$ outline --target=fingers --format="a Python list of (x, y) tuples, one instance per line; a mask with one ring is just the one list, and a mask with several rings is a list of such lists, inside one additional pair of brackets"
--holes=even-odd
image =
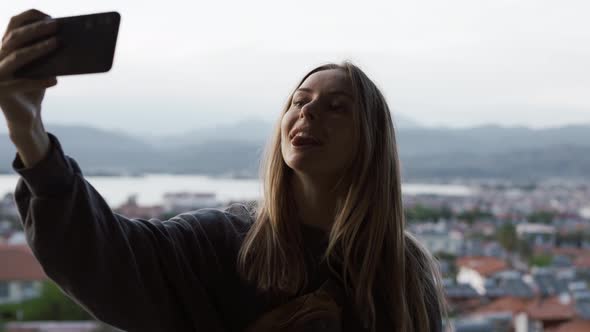
[(26, 11), (11, 18), (6, 30), (5, 35), (12, 30), (25, 25), (32, 22), (44, 19), (45, 18), (49, 18), (50, 16), (42, 12), (35, 9), (31, 9)]
[(23, 65), (50, 52), (56, 48), (57, 43), (55, 37), (37, 42), (31, 46), (31, 42), (50, 35), (57, 31), (57, 21), (49, 20), (50, 16), (35, 9), (31, 9), (11, 18), (4, 36), (2, 40), (2, 46), (0, 49), (0, 78), (11, 78), (14, 71)]
[(56, 49), (57, 45), (57, 41), (56, 37), (51, 37), (51, 38), (38, 42), (28, 47), (19, 49), (10, 53), (0, 60), (0, 77), (9, 76), (22, 66), (27, 63), (42, 56), (47, 54)]
[(5, 96), (10, 95), (16, 92), (24, 92), (28, 91), (45, 89), (56, 85), (58, 80), (54, 77), (46, 79), (38, 80), (31, 80), (25, 79), (6, 81), (0, 81), (0, 98)]
[(5, 55), (9, 54), (12, 51), (28, 44), (32, 41), (54, 34), (57, 30), (57, 21), (47, 19), (42, 21), (20, 27), (10, 31), (5, 37), (3, 41), (1, 50), (0, 51), (0, 59)]

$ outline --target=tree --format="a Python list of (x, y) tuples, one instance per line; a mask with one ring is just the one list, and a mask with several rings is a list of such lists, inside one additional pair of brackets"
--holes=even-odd
[(552, 222), (556, 215), (556, 213), (552, 211), (535, 211), (530, 214), (529, 214), (527, 218), (529, 222), (534, 223), (539, 223), (548, 224)]
[(440, 218), (449, 219), (453, 216), (452, 212), (448, 206), (443, 206), (439, 208), (424, 206), (420, 204), (416, 204), (415, 206), (406, 208), (405, 211), (406, 219), (410, 221), (422, 221), (429, 220), (436, 221)]
[(19, 304), (0, 305), (0, 312), (12, 317), (13, 319), (17, 317), (17, 312), (22, 309), (22, 320), (34, 321), (39, 320), (94, 320), (94, 318), (66, 295), (58, 288), (56, 284), (51, 281), (47, 281), (43, 283), (40, 296), (36, 298), (27, 300)]
[(551, 255), (545, 254), (541, 254), (539, 255), (535, 255), (531, 257), (529, 261), (529, 265), (534, 266), (541, 267), (545, 267), (550, 265), (552, 261), (553, 257)]
[(471, 224), (476, 220), (482, 218), (489, 218), (493, 217), (493, 214), (488, 211), (484, 211), (479, 209), (480, 208), (474, 208), (476, 209), (461, 212), (457, 217), (459, 218), (457, 219), (463, 220), (470, 224)]
[(517, 244), (517, 246), (516, 250), (522, 259), (529, 260), (533, 253), (531, 246), (527, 241), (523, 240), (519, 240)]
[(511, 223), (505, 222), (497, 231), (496, 236), (498, 241), (507, 251), (512, 252), (517, 249), (519, 240), (518, 239), (515, 226)]

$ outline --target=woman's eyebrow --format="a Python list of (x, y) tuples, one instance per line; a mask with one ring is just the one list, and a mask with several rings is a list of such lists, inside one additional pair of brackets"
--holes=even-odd
[[(325, 93), (325, 94), (330, 95), (340, 95), (345, 96), (351, 99), (354, 99), (352, 95), (349, 93), (345, 91), (341, 90), (333, 90)], [(307, 88), (299, 88), (295, 91), (297, 92), (301, 91), (302, 92), (314, 93), (314, 90)]]

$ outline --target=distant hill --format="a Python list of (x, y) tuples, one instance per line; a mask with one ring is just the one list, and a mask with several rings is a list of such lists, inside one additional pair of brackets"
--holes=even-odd
[(258, 144), (265, 141), (267, 137), (271, 134), (272, 124), (263, 120), (254, 118), (249, 118), (230, 125), (223, 125), (214, 127), (195, 130), (172, 136), (146, 136), (141, 138), (156, 148), (168, 148), (189, 145), (193, 145), (198, 142), (203, 143), (210, 141), (227, 141), (248, 142)]
[[(234, 141), (254, 143), (258, 144), (265, 141), (271, 134), (274, 124), (270, 122), (255, 117), (251, 117), (242, 120), (234, 124), (217, 126), (209, 128), (198, 129), (172, 136), (150, 136), (146, 135), (140, 138), (154, 147), (161, 148), (166, 148), (185, 145), (191, 145), (196, 142), (219, 141), (225, 141), (230, 140)], [(422, 127), (417, 121), (402, 115), (395, 115), (394, 120), (396, 128), (413, 129)]]
[(485, 155), (510, 151), (543, 148), (565, 145), (582, 146), (590, 146), (590, 125), (567, 126), (558, 128), (542, 129), (532, 129), (524, 127), (502, 127), (493, 125), (461, 129), (433, 128), (402, 128), (397, 131), (400, 152), (409, 155), (427, 155), (436, 154), (441, 152), (450, 153), (462, 152), (473, 153), (477, 155)]
[[(123, 172), (137, 170), (151, 164), (160, 152), (147, 143), (117, 131), (107, 131), (90, 127), (80, 126), (73, 126), (53, 125), (45, 124), (46, 129), (58, 137), (66, 153), (76, 159), (84, 171), (91, 173), (100, 171)], [(11, 166), (16, 150), (6, 134), (2, 134), (0, 138), (0, 172), (12, 171)]]
[(400, 114), (394, 110), (393, 113), (393, 121), (396, 129), (405, 128), (417, 128), (422, 127), (422, 124), (421, 124), (413, 119), (410, 118)]
[[(539, 130), (520, 127), (485, 126), (463, 129), (430, 128), (415, 126), (398, 126), (397, 135), (404, 179), (444, 178), (489, 178), (528, 179), (533, 180), (548, 177), (588, 177), (590, 173), (590, 126), (581, 125)], [(128, 173), (145, 172), (194, 173), (221, 175), (230, 173), (257, 176), (258, 161), (272, 128), (271, 124), (252, 119), (230, 126), (220, 127), (185, 133), (172, 137), (137, 138), (118, 131), (106, 131), (90, 127), (46, 125), (47, 130), (58, 136), (67, 154), (77, 160), (86, 175), (103, 172)], [(0, 134), (0, 172), (12, 172), (11, 164), (16, 151), (6, 135)]]
[(491, 153), (453, 152), (441, 152), (430, 155), (412, 154), (414, 155), (401, 154), (402, 174), (404, 179), (422, 179), (426, 178), (435, 179), (464, 178), (498, 178), (523, 181), (527, 182), (547, 178), (589, 178), (590, 170), (590, 146), (560, 145), (553, 145), (545, 147), (513, 150)]

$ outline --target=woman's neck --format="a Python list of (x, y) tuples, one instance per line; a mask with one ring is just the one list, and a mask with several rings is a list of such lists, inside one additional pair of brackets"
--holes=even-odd
[(298, 173), (293, 173), (291, 184), (297, 209), (302, 223), (329, 231), (334, 221), (337, 201), (338, 197), (332, 190), (334, 182), (325, 180), (320, 177), (313, 178), (309, 176)]

